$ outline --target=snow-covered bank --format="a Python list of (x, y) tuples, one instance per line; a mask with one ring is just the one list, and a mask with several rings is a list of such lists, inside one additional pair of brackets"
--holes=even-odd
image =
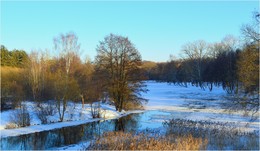
[[(100, 120), (114, 119), (122, 117), (132, 113), (137, 113), (144, 112), (140, 110), (134, 111), (124, 111), (120, 112), (116, 111), (114, 106), (106, 104), (100, 104), (101, 106), (100, 110), (101, 118), (93, 119), (91, 113), (91, 108), (89, 104), (85, 104), (83, 109), (82, 110), (82, 105), (80, 103), (70, 104), (65, 114), (64, 122), (59, 122), (59, 117), (57, 112), (54, 116), (49, 116), (48, 118), (51, 123), (47, 124), (41, 124), (41, 120), (37, 117), (35, 107), (36, 104), (32, 102), (24, 102), (28, 108), (29, 113), (32, 118), (30, 124), (31, 122), (31, 126), (21, 128), (11, 129), (5, 129), (6, 125), (10, 122), (10, 117), (14, 112), (16, 110), (12, 110), (1, 112), (0, 136), (1, 138), (5, 137), (23, 135), (23, 134), (27, 134), (44, 131), (60, 128), (69, 126), (73, 126)], [(73, 111), (70, 111), (71, 107), (73, 107)]]
[(1, 138), (12, 136), (16, 136), (20, 135), (33, 133), (37, 132), (46, 131), (59, 128), (70, 126), (78, 125), (83, 124), (89, 122), (97, 121), (101, 119), (89, 119), (89, 120), (71, 121), (61, 122), (49, 124), (34, 125), (26, 127), (14, 129), (7, 129), (1, 130)]

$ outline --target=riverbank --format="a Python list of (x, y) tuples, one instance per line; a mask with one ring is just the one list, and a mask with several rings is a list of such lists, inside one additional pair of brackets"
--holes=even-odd
[(32, 102), (24, 102), (24, 104), (26, 104), (29, 113), (31, 117), (31, 125), (27, 127), (18, 128), (10, 129), (5, 129), (6, 125), (10, 122), (10, 116), (12, 116), (15, 111), (16, 110), (11, 110), (5, 111), (0, 113), (1, 114), (0, 135), (1, 138), (12, 136), (16, 136), (21, 135), (50, 130), (65, 127), (79, 125), (91, 122), (103, 120), (114, 119), (120, 118), (120, 117), (128, 115), (132, 113), (135, 113), (144, 112), (140, 110), (132, 111), (124, 111), (120, 112), (116, 111), (114, 106), (107, 104), (102, 103), (100, 104), (101, 118), (97, 118), (93, 119), (91, 113), (91, 109), (90, 104), (86, 104), (84, 105), (84, 109), (82, 109), (82, 104), (78, 103), (72, 104), (69, 104), (74, 106), (73, 112), (70, 113), (68, 110), (65, 114), (65, 117), (63, 122), (59, 122), (59, 117), (57, 112), (53, 116), (49, 116), (48, 119), (50, 123), (48, 124), (41, 124), (41, 120), (37, 117), (35, 109), (36, 104)]

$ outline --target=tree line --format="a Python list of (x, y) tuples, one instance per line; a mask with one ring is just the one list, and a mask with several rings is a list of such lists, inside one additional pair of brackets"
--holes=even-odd
[(118, 35), (111, 34), (107, 36), (101, 41), (97, 47), (97, 55), (94, 63), (89, 60), (82, 61), (79, 56), (80, 46), (77, 35), (71, 32), (66, 34), (62, 34), (54, 38), (53, 42), (55, 50), (58, 55), (52, 57), (45, 51), (37, 50), (33, 51), (29, 54), (22, 50), (9, 51), (3, 46), (1, 46), (1, 101), (12, 100), (15, 102), (19, 102), (23, 100), (32, 100), (40, 104), (44, 101), (51, 100), (56, 104), (61, 121), (63, 121), (64, 115), (67, 109), (68, 101), (81, 101), (83, 109), (85, 103), (91, 103), (102, 100), (108, 97), (115, 106), (118, 111), (126, 110), (141, 107), (143, 101), (145, 101), (140, 94), (141, 91), (146, 91), (145, 86), (143, 82), (144, 78), (140, 76), (141, 56), (139, 52), (128, 38)]
[(149, 61), (150, 66), (145, 67), (145, 74), (150, 80), (154, 80), (174, 83), (184, 85), (191, 83), (195, 85), (199, 86), (203, 88), (208, 88), (211, 90), (213, 85), (217, 86), (221, 86), (230, 93), (238, 93), (239, 86), (243, 86), (246, 93), (254, 92), (258, 90), (259, 52), (259, 45), (253, 44), (246, 45), (242, 48), (235, 49), (223, 43), (217, 43), (209, 45), (205, 48), (206, 42), (202, 41), (195, 41), (197, 42), (189, 43), (184, 46), (183, 53), (188, 56), (182, 59), (171, 60), (167, 62), (159, 63), (150, 63)]
[[(162, 63), (158, 63), (150, 69), (146, 71), (146, 74), (150, 80), (164, 81), (182, 85), (187, 85), (187, 83), (191, 83), (204, 89), (208, 87), (211, 91), (214, 86), (223, 86), (224, 89), (231, 93), (237, 91), (238, 79), (238, 66), (239, 56), (241, 56), (242, 50), (234, 46), (235, 37), (229, 36), (222, 41), (223, 42), (210, 44), (202, 40), (197, 41), (188, 43), (182, 46), (182, 59), (175, 59), (172, 56), (170, 61)], [(227, 43), (227, 40), (232, 41)]]

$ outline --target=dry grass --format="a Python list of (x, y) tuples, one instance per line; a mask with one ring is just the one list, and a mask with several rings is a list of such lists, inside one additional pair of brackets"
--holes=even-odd
[(140, 133), (142, 134), (134, 135), (130, 133), (116, 132), (106, 132), (108, 133), (104, 133), (102, 137), (91, 143), (88, 149), (93, 150), (201, 150), (206, 149), (207, 141), (208, 140), (203, 140), (200, 138), (195, 138), (190, 135), (176, 138), (172, 136), (161, 137), (163, 136), (152, 137), (146, 134)]

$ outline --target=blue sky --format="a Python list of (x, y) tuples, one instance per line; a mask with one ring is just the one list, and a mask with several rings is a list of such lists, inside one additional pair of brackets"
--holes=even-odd
[(138, 2), (134, 1), (124, 2), (113, 1), (115, 2), (63, 1), (49, 1), (37, 2), (29, 1), (25, 2), (9, 1), (1, 1), (1, 44), (5, 45), (9, 50), (15, 49), (23, 49), (29, 52), (36, 49), (53, 49), (53, 38), (62, 33), (66, 33), (72, 31), (78, 35), (82, 50), (81, 57), (85, 59), (86, 55), (94, 59), (96, 52), (96, 47), (99, 41), (103, 40), (105, 36), (111, 33), (127, 36), (135, 45), (142, 55), (143, 60), (162, 61), (168, 61), (170, 53), (178, 57), (180, 53), (181, 46), (186, 43), (201, 39), (210, 42), (215, 42), (219, 41), (227, 35), (240, 36), (240, 29), (243, 24), (252, 22), (252, 12), (259, 9), (259, 1), (229, 1), (231, 2), (219, 1), (214, 2), (198, 1), (193, 2), (189, 1), (182, 2), (180, 1), (167, 1), (163, 2), (155, 1), (149, 1)]

